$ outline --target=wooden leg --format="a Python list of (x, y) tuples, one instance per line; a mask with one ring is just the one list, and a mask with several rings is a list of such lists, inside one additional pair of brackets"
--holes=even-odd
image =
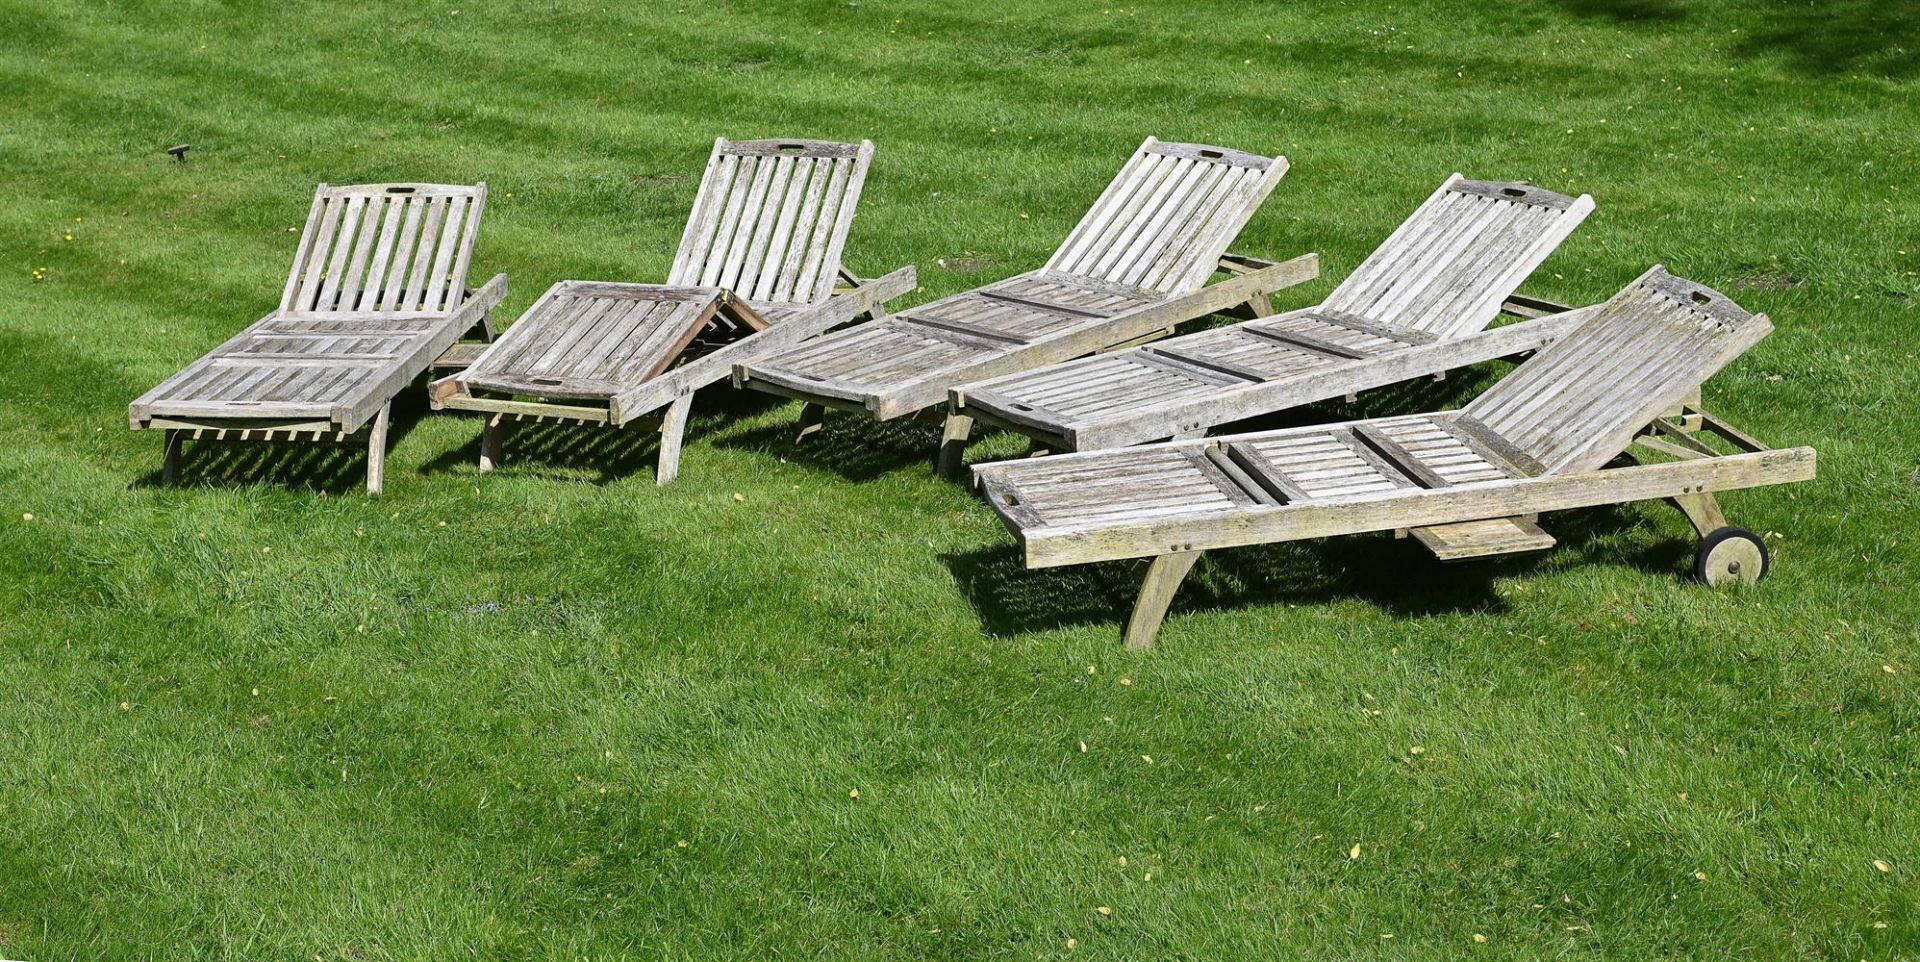
[(1048, 456), (1052, 451), (1045, 442), (1036, 439), (1031, 441), (1027, 451), (1025, 457), (1030, 458), (1036, 458)]
[(799, 418), (795, 444), (803, 442), (810, 435), (820, 430), (825, 416), (825, 409), (824, 405), (812, 402), (805, 402), (802, 407)]
[(693, 395), (683, 395), (670, 405), (661, 426), (661, 444), (656, 475), (656, 486), (665, 486), (676, 479), (679, 469), (679, 462), (686, 423), (689, 415)]
[(1201, 556), (1203, 551), (1187, 551), (1161, 555), (1154, 558), (1146, 574), (1135, 606), (1125, 631), (1125, 646), (1133, 650), (1145, 650), (1152, 647), (1170, 604), (1184, 578)]
[(163, 451), (163, 460), (161, 476), (162, 484), (171, 486), (178, 483), (181, 458), (186, 432), (176, 429), (168, 429), (164, 431)]
[(489, 414), (483, 423), (478, 469), (482, 473), (492, 472), (503, 460), (503, 436), (507, 429), (506, 414)]
[(1698, 534), (1702, 537), (1728, 525), (1713, 493), (1707, 492), (1675, 497), (1671, 500), (1688, 518)]
[(1258, 318), (1270, 317), (1274, 313), (1270, 294), (1258, 294), (1244, 303), (1246, 307), (1253, 317)]
[(970, 415), (949, 414), (944, 423), (943, 434), (936, 462), (937, 473), (943, 477), (954, 478), (959, 476), (964, 463), (964, 454), (974, 419)]
[(380, 409), (369, 430), (369, 451), (366, 487), (369, 495), (377, 495), (382, 492), (384, 479), (384, 465), (386, 454), (388, 429), (391, 407), (390, 403)]

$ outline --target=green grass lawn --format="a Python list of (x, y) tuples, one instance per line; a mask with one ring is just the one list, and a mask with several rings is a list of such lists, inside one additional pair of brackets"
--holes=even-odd
[[(1920, 9), (1910, 1), (1227, 4), (845, 0), (334, 6), (0, 0), (0, 957), (846, 959), (1610, 958), (1912, 958), (1920, 955), (1920, 602), (1920, 341)], [(652, 437), (526, 430), (497, 474), (476, 473), (477, 421), (429, 412), (417, 388), (400, 402), (385, 497), (365, 498), (352, 448), (194, 447), (181, 489), (158, 487), (159, 436), (126, 430), (126, 402), (274, 306), (315, 182), (487, 180), (492, 191), (473, 276), (510, 273), (509, 319), (557, 278), (662, 278), (714, 136), (872, 138), (879, 148), (847, 260), (863, 274), (919, 264), (922, 301), (1037, 266), (1146, 134), (1288, 155), (1293, 168), (1234, 248), (1267, 258), (1320, 251), (1323, 279), (1283, 293), (1279, 307), (1314, 304), (1451, 171), (1594, 194), (1599, 208), (1524, 289), (1569, 303), (1601, 300), (1656, 261), (1773, 315), (1778, 331), (1706, 387), (1707, 404), (1771, 443), (1819, 448), (1820, 480), (1726, 497), (1730, 519), (1768, 535), (1776, 574), (1757, 590), (1717, 592), (1689, 582), (1692, 529), (1660, 503), (1548, 516), (1561, 547), (1538, 558), (1444, 569), (1387, 536), (1220, 552), (1199, 567), (1151, 654), (1125, 653), (1117, 638), (1141, 568), (1123, 564), (1029, 572), (989, 509), (928, 470), (938, 428), (835, 417), (813, 444), (792, 446), (795, 406), (718, 387), (700, 397), (680, 483), (655, 489)], [(1316, 419), (1457, 405), (1496, 371), (1308, 411)], [(974, 458), (1015, 456), (1022, 439), (987, 434)]]

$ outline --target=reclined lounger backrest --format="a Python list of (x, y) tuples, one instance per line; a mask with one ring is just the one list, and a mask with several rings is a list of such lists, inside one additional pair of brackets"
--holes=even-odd
[(1162, 294), (1176, 294), (1198, 289), (1212, 276), (1222, 255), (1287, 170), (1285, 157), (1270, 158), (1209, 145), (1164, 143), (1148, 137), (1044, 267), (1054, 270)]
[(1327, 297), (1322, 312), (1351, 315), (1380, 326), (1444, 339), (1480, 331), (1495, 318), (1502, 303), (1594, 209), (1591, 196), (1570, 197), (1528, 184), (1465, 180), (1456, 172)]
[(1539, 473), (1572, 473), (1601, 467), (1629, 446), (1635, 434), (1660, 414), (1680, 404), (1707, 379), (1769, 333), (1773, 327), (1764, 314), (1749, 314), (1719, 292), (1676, 276), (1656, 265), (1612, 298), (1578, 328), (1525, 363), (1469, 404), (1460, 415), (1467, 427), (1490, 434), (1532, 462)]
[(425, 184), (319, 185), (279, 309), (284, 314), (331, 314), (360, 313), (441, 315), (457, 309), (466, 296), (466, 277), (486, 196), (485, 182), (471, 186)]
[(717, 139), (668, 278), (670, 285), (722, 287), (749, 301), (808, 304), (830, 296), (840, 268), (842, 252), (875, 147), (869, 140), (854, 144), (806, 140), (769, 140), (733, 142)]

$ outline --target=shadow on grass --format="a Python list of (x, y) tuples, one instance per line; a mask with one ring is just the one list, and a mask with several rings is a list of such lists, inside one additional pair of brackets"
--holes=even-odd
[[(364, 490), (368, 460), (367, 428), (342, 440), (241, 440), (187, 439), (182, 450), (177, 487), (201, 486), (231, 489), (267, 484), (331, 495), (341, 495)], [(426, 408), (397, 398), (388, 433), (389, 453), (417, 425)], [(134, 480), (133, 488), (163, 488), (162, 475), (163, 431), (148, 431), (153, 438), (151, 469)], [(390, 483), (393, 474), (390, 456), (387, 474)]]
[[(597, 485), (609, 484), (635, 474), (652, 474), (657, 464), (660, 434), (648, 425), (620, 428), (574, 423), (509, 422), (502, 439), (501, 470), (511, 473), (549, 474), (574, 478), (584, 475)], [(460, 446), (440, 453), (419, 468), (420, 475), (448, 473), (465, 469), (477, 471), (483, 415), (463, 416), (462, 420), (471, 426), (471, 436)], [(696, 429), (694, 423), (689, 423), (689, 435)]]
[(938, 428), (926, 422), (904, 417), (889, 421), (875, 421), (862, 414), (828, 409), (820, 429), (796, 444), (797, 410), (794, 418), (715, 439), (715, 447), (749, 450), (770, 454), (794, 463), (839, 474), (850, 481), (869, 481), (898, 470), (914, 467), (930, 473), (940, 436)]
[[(574, 478), (585, 476), (602, 486), (634, 476), (652, 477), (658, 466), (660, 434), (654, 421), (620, 428), (575, 423), (511, 422), (503, 438), (502, 471), (529, 472)], [(684, 439), (689, 444), (702, 436), (725, 431), (732, 422), (782, 403), (777, 398), (717, 385), (697, 392)], [(461, 446), (438, 454), (418, 470), (423, 475), (477, 468), (483, 417), (477, 414), (463, 414), (473, 433)]]
[(1684, 12), (1682, 6), (1672, 0), (1559, 0), (1558, 5), (1565, 10), (1578, 16), (1607, 19), (1622, 22), (1668, 22), (1682, 19)]
[(1737, 55), (1754, 57), (1782, 55), (1792, 69), (1809, 76), (1828, 76), (1858, 71), (1893, 79), (1908, 79), (1920, 74), (1920, 3), (1915, 0), (1831, 0), (1815, 4), (1771, 4), (1733, 49)]
[[(1494, 579), (1596, 564), (1619, 564), (1684, 580), (1690, 569), (1693, 541), (1663, 538), (1651, 545), (1633, 545), (1631, 536), (1648, 521), (1635, 506), (1617, 505), (1558, 514), (1542, 522), (1559, 543), (1548, 552), (1455, 564), (1438, 563), (1411, 539), (1395, 539), (1384, 533), (1209, 551), (1179, 589), (1169, 615), (1197, 610), (1281, 604), (1314, 605), (1359, 598), (1400, 619), (1459, 613), (1504, 611), (1507, 603), (1493, 590)], [(1128, 618), (1147, 565), (1143, 559), (1028, 571), (1016, 545), (997, 546), (942, 556), (990, 634), (1009, 635), (1068, 626), (1108, 624), (1119, 630)]]
[[(1788, 68), (1805, 76), (1824, 77), (1858, 71), (1892, 79), (1905, 79), (1920, 74), (1920, 3), (1915, 0), (1831, 0), (1819, 3), (1776, 3), (1740, 5), (1716, 19), (1724, 28), (1737, 28), (1740, 38), (1731, 46), (1733, 55), (1746, 58), (1783, 57)], [(1605, 19), (1620, 23), (1671, 24), (1688, 18), (1688, 8), (1675, 0), (1555, 0), (1558, 7), (1577, 16)]]

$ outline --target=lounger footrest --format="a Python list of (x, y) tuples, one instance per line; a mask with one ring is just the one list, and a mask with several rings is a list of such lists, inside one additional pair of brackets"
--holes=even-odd
[(1454, 562), (1542, 551), (1551, 548), (1557, 541), (1534, 522), (1517, 518), (1498, 518), (1416, 528), (1410, 531), (1410, 535), (1442, 562)]

